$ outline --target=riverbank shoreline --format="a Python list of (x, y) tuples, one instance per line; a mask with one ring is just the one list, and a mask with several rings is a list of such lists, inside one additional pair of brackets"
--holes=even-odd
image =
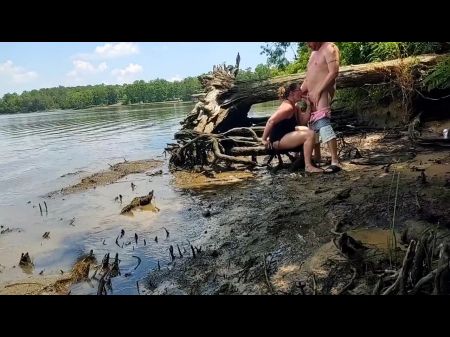
[[(430, 227), (445, 236), (450, 223), (446, 209), (450, 200), (450, 151), (425, 148), (412, 148), (406, 134), (393, 135), (378, 132), (368, 134), (364, 137), (357, 136), (346, 138), (347, 143), (357, 147), (366, 161), (355, 159), (343, 160), (343, 171), (334, 175), (306, 175), (302, 172), (291, 172), (285, 169), (272, 173), (263, 168), (242, 177), (245, 182), (219, 188), (214, 188), (214, 182), (225, 183), (226, 178), (220, 174), (215, 178), (195, 173), (195, 182), (200, 189), (188, 184), (190, 177), (185, 177), (177, 184), (193, 198), (190, 207), (206, 227), (202, 238), (191, 244), (191, 250), (174, 251), (174, 261), (158, 269), (148, 270), (148, 277), (140, 282), (140, 294), (168, 294), (369, 294), (375, 286), (376, 279), (371, 273), (359, 271), (354, 277), (353, 266), (340, 252), (333, 242), (336, 237), (333, 231), (345, 232), (369, 247), (378, 258), (371, 262), (378, 267), (385, 265), (388, 251), (386, 242), (390, 240), (394, 205), (396, 212), (394, 229), (398, 236), (398, 260), (405, 252), (407, 247), (399, 238), (407, 227), (411, 234)], [(1, 284), (2, 294), (68, 293), (69, 286), (60, 292), (48, 290), (50, 284), (24, 279), (14, 285)], [(398, 193), (394, 192), (398, 180)], [(423, 183), (422, 172), (427, 176)], [(20, 284), (29, 282), (37, 285)]]

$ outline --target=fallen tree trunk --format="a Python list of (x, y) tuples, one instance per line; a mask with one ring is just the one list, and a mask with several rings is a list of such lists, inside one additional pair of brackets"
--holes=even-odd
[[(336, 85), (338, 89), (342, 88), (357, 87), (368, 84), (376, 84), (389, 81), (397, 77), (399, 67), (406, 66), (412, 66), (416, 76), (420, 75), (420, 72), (436, 64), (439, 59), (443, 57), (442, 55), (423, 55), (420, 56), (381, 62), (346, 66), (341, 67), (336, 81)], [(243, 105), (245, 106), (277, 99), (277, 91), (280, 86), (297, 82), (303, 82), (305, 77), (305, 73), (300, 73), (286, 76), (276, 77), (262, 82), (238, 83), (229, 90), (219, 95), (218, 102), (222, 108), (229, 107), (233, 105)]]

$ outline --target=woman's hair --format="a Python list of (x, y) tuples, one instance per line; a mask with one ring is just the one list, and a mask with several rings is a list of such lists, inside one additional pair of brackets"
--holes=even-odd
[(278, 95), (279, 99), (284, 100), (282, 99), (287, 99), (290, 93), (298, 88), (299, 84), (297, 83), (292, 83), (283, 86), (278, 89)]

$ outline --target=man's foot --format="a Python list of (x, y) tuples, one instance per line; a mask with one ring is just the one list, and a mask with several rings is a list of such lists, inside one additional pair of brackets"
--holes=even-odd
[(312, 161), (312, 165), (319, 168), (323, 166), (327, 165), (327, 161), (317, 160), (313, 159)]
[(322, 169), (318, 168), (315, 167), (311, 165), (312, 166), (306, 166), (305, 168), (305, 172), (310, 173), (323, 173), (324, 171)]
[(322, 171), (327, 174), (336, 173), (342, 170), (341, 169), (338, 165), (333, 164), (331, 165), (327, 168)]

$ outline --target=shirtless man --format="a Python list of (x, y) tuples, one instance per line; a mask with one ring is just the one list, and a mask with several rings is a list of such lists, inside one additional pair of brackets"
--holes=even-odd
[[(331, 164), (324, 172), (327, 173), (333, 173), (341, 170), (337, 153), (337, 143), (336, 136), (330, 122), (330, 105), (336, 89), (335, 85), (335, 81), (339, 71), (339, 50), (336, 45), (330, 42), (306, 42), (312, 51), (307, 67), (306, 78), (301, 87), (303, 95), (307, 93), (312, 106), (311, 109), (310, 126), (316, 133), (320, 135), (320, 142), (327, 143), (332, 157)], [(316, 161), (320, 161), (320, 143), (316, 143), (314, 151)]]

